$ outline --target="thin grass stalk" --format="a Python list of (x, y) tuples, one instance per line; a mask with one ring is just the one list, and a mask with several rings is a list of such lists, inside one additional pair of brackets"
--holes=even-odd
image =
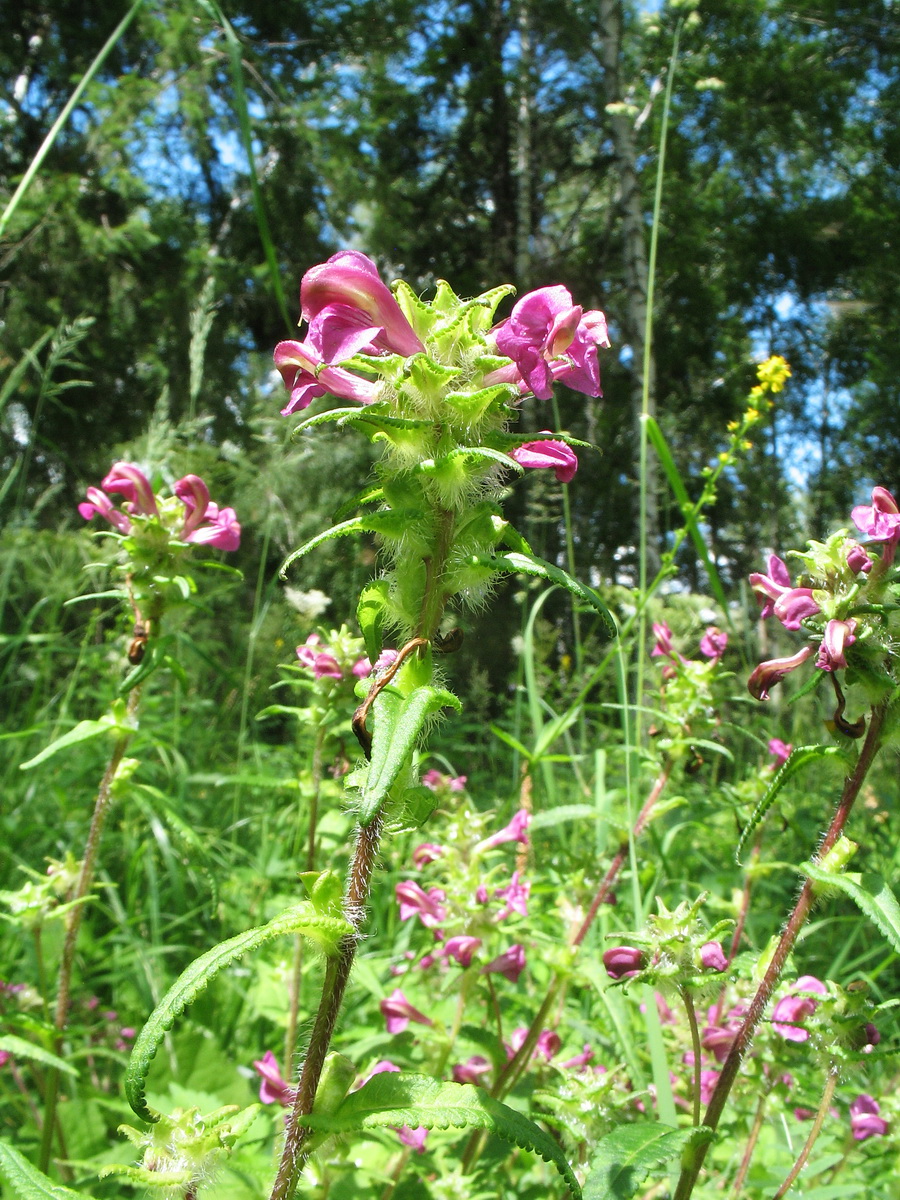
[[(716, 1129), (744, 1056), (780, 978), (786, 962), (815, 902), (815, 884), (807, 878), (767, 968), (724, 1064), (704, 1118), (704, 1126)], [(880, 737), (887, 710), (887, 701), (871, 709), (868, 731), (854, 770), (846, 779), (839, 803), (823, 840), (816, 853), (819, 862), (840, 838), (870, 768), (880, 746)], [(710, 1143), (705, 1143), (694, 1148), (682, 1170), (673, 1200), (687, 1200), (692, 1194)]]
[(807, 1139), (793, 1167), (772, 1200), (782, 1200), (797, 1178), (808, 1160), (820, 1132), (832, 1100), (838, 1077), (837, 1069), (833, 1066), (828, 1073), (821, 1101)]
[(732, 1188), (732, 1200), (737, 1200), (743, 1187), (757, 1142), (762, 1129), (768, 1097), (768, 1093), (764, 1093), (760, 1098), (739, 1168)]
[(2, 237), (17, 208), (27, 192), (48, 153), (86, 89), (143, 4), (143, 0), (135, 0), (131, 7), (113, 31), (87, 70), (49, 131), (0, 217), (0, 237)]

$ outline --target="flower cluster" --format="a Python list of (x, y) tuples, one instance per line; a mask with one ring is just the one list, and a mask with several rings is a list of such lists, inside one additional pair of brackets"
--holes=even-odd
[(882, 487), (873, 489), (871, 505), (859, 505), (852, 510), (851, 517), (858, 530), (869, 538), (863, 545), (845, 529), (839, 531), (823, 543), (809, 542), (807, 552), (788, 552), (801, 563), (802, 575), (794, 582), (786, 562), (777, 555), (769, 555), (767, 571), (751, 574), (750, 583), (762, 603), (761, 618), (775, 617), (790, 632), (804, 630), (814, 639), (791, 655), (764, 661), (754, 670), (747, 684), (754, 698), (766, 700), (773, 686), (815, 654), (815, 667), (826, 673), (855, 669), (857, 675), (873, 683), (886, 667), (884, 652), (890, 640), (889, 615), (894, 608), (896, 587), (894, 561), (896, 546), (900, 538), (900, 512), (892, 494)]
[(652, 626), (655, 641), (650, 653), (662, 663), (662, 680), (660, 710), (663, 720), (663, 728), (657, 728), (652, 732), (662, 740), (656, 744), (671, 758), (676, 759), (689, 755), (688, 770), (696, 769), (700, 762), (692, 744), (697, 740), (710, 738), (719, 721), (720, 698), (715, 695), (716, 684), (723, 676), (722, 660), (728, 645), (728, 634), (715, 626), (708, 626), (699, 642), (701, 659), (687, 659), (675, 648), (673, 632), (664, 620)]
[(724, 919), (709, 930), (703, 928), (698, 914), (706, 898), (705, 894), (692, 903), (684, 901), (670, 912), (657, 897), (659, 912), (648, 917), (645, 931), (627, 934), (627, 941), (635, 944), (615, 946), (603, 954), (603, 961), (608, 975), (614, 980), (628, 980), (636, 977), (655, 986), (662, 992), (702, 989), (721, 981), (722, 973), (728, 969), (728, 961), (717, 937), (733, 923)]
[[(354, 636), (342, 625), (340, 629), (327, 631), (324, 638), (318, 633), (310, 634), (305, 643), (295, 648), (299, 664), (310, 672), (315, 680), (342, 680), (367, 678), (373, 671), (373, 665), (363, 653), (363, 640)], [(383, 670), (396, 660), (396, 651), (384, 650), (377, 660), (374, 670)]]
[(503, 285), (471, 300), (460, 300), (442, 280), (432, 301), (424, 302), (402, 280), (387, 288), (370, 259), (355, 251), (341, 251), (305, 273), (299, 299), (306, 336), (278, 344), (274, 361), (290, 395), (283, 414), (298, 413), (325, 395), (353, 405), (307, 418), (304, 427), (329, 419), (357, 427), (384, 448), (378, 471), (382, 486), (366, 496), (378, 509), (355, 521), (356, 527), (379, 536), (387, 560), (381, 624), (398, 627), (405, 641), (417, 630), (433, 637), (447, 601), (454, 596), (477, 600), (499, 569), (487, 557), (499, 545), (526, 552), (525, 542), (502, 518), (495, 502), (504, 468), (550, 468), (563, 483), (572, 480), (578, 465), (571, 438), (544, 430), (539, 437), (507, 430), (523, 397), (549, 398), (554, 380), (593, 396), (601, 395), (597, 348), (609, 345), (603, 313), (582, 310), (563, 286), (544, 287), (519, 299), (508, 318), (495, 323), (495, 308), (514, 289)]
[[(164, 496), (154, 491), (146, 475), (134, 464), (119, 462), (114, 464), (99, 488), (88, 487), (85, 500), (78, 506), (80, 515), (87, 520), (100, 515), (113, 527), (109, 535), (119, 541), (118, 563), (127, 574), (131, 598), (139, 614), (147, 622), (155, 622), (162, 613), (171, 589), (186, 597), (194, 585), (183, 573), (183, 564), (188, 546), (197, 545), (228, 551), (236, 551), (240, 543), (241, 527), (232, 508), (222, 508), (210, 499), (208, 486), (197, 475), (188, 475), (175, 482), (170, 495)], [(122, 497), (117, 504), (112, 497)]]

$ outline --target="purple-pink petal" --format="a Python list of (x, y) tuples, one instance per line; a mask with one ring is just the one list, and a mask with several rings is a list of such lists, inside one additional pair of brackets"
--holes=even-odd
[(523, 445), (511, 451), (509, 456), (525, 468), (546, 468), (554, 470), (557, 480), (564, 483), (569, 483), (576, 473), (578, 466), (577, 457), (567, 444), (554, 440), (537, 440)]
[(748, 681), (748, 690), (757, 700), (765, 700), (769, 698), (770, 690), (789, 673), (803, 664), (813, 651), (812, 646), (805, 646), (793, 656), (770, 660), (761, 663), (752, 673)]
[(377, 326), (381, 331), (373, 341), (378, 348), (408, 356), (421, 352), (425, 348), (407, 320), (390, 290), (383, 282), (374, 263), (365, 255), (357, 251), (343, 250), (330, 257), (325, 263), (314, 266), (303, 276), (300, 293), (302, 317), (311, 322), (325, 309), (333, 305), (342, 305), (362, 311), (371, 326)]
[(272, 1051), (266, 1051), (262, 1059), (253, 1061), (254, 1067), (261, 1077), (260, 1100), (264, 1103), (277, 1103), (288, 1106), (293, 1103), (294, 1091), (281, 1075), (277, 1061)]

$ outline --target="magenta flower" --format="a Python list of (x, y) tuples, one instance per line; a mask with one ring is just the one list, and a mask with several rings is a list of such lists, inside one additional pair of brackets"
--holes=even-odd
[(470, 965), (474, 954), (482, 944), (481, 939), (473, 936), (459, 935), (448, 939), (444, 945), (445, 956), (453, 958), (462, 966), (467, 969)]
[(390, 996), (383, 999), (380, 1003), (380, 1011), (386, 1019), (387, 1033), (396, 1034), (405, 1031), (411, 1021), (428, 1026), (433, 1026), (432, 1020), (412, 1006), (400, 989), (395, 989)]
[(132, 464), (120, 462), (114, 464), (108, 474), (101, 483), (101, 488), (108, 492), (114, 492), (124, 495), (131, 513), (139, 513), (145, 515), (158, 515), (155, 497), (149, 482), (139, 468)]
[(801, 976), (790, 986), (789, 993), (777, 1003), (772, 1015), (772, 1024), (776, 1031), (786, 1040), (800, 1043), (808, 1040), (809, 1032), (800, 1023), (813, 1014), (818, 1003), (813, 996), (794, 994), (800, 992), (815, 993), (821, 996), (827, 995), (827, 986), (814, 976)]
[(644, 965), (644, 955), (642, 951), (636, 948), (625, 946), (618, 946), (610, 949), (603, 954), (603, 962), (608, 975), (614, 979), (629, 978), (637, 975)]
[(356, 662), (352, 669), (354, 675), (359, 678), (364, 678), (375, 670), (380, 671), (384, 670), (395, 662), (398, 657), (398, 652), (393, 649), (384, 649), (376, 661), (374, 669), (368, 657), (363, 657)]
[(798, 630), (802, 620), (821, 611), (809, 588), (793, 588), (785, 562), (776, 555), (771, 555), (768, 562), (769, 574), (753, 573), (749, 578), (752, 588), (763, 601), (760, 617), (776, 616), (787, 629)]
[(479, 884), (476, 889), (475, 896), (476, 903), (483, 905), (487, 905), (489, 898), (489, 894), (485, 884)]
[(597, 346), (610, 346), (604, 315), (596, 310), (587, 313), (579, 306), (573, 306), (570, 292), (560, 284), (528, 293), (515, 305), (509, 318), (494, 329), (493, 335), (498, 351), (512, 360), (522, 386), (540, 399), (550, 399), (553, 380), (558, 379), (574, 389), (590, 396), (601, 396)]
[(700, 951), (701, 964), (704, 968), (721, 972), (727, 970), (728, 962), (721, 945), (718, 941), (710, 941), (701, 946)]
[(666, 657), (678, 662), (684, 662), (683, 657), (674, 650), (672, 641), (673, 635), (671, 629), (665, 621), (657, 623), (653, 623), (652, 628), (655, 640), (654, 645), (650, 653), (652, 657)]
[(294, 1091), (281, 1075), (274, 1053), (270, 1050), (265, 1052), (263, 1059), (254, 1061), (253, 1066), (261, 1077), (260, 1100), (264, 1103), (277, 1103), (287, 1106), (292, 1105), (294, 1098)]
[(525, 952), (522, 944), (515, 944), (483, 967), (481, 974), (497, 973), (515, 984), (525, 967)]
[(348, 322), (358, 322), (360, 317), (348, 317), (347, 309), (360, 314), (372, 333), (372, 326), (377, 332), (369, 339), (377, 348), (408, 357), (422, 351), (424, 347), (407, 320), (390, 290), (382, 281), (376, 266), (368, 257), (358, 251), (344, 250), (330, 257), (326, 263), (312, 267), (302, 278), (300, 295), (302, 316), (311, 323), (328, 308), (340, 308), (340, 317)]
[[(549, 1062), (561, 1048), (561, 1040), (558, 1034), (553, 1030), (545, 1029), (539, 1035), (532, 1053), (532, 1058), (542, 1057)], [(511, 1059), (523, 1045), (529, 1029), (523, 1026), (515, 1029), (510, 1036), (510, 1040), (506, 1045), (507, 1058)]]
[(531, 885), (530, 881), (523, 883), (519, 883), (519, 874), (516, 870), (512, 876), (510, 884), (506, 887), (495, 891), (495, 898), (506, 900), (506, 908), (498, 915), (497, 921), (504, 920), (514, 912), (522, 916), (527, 916), (527, 904)]
[(289, 402), (281, 411), (282, 415), (288, 415), (308, 407), (312, 400), (327, 395), (350, 400), (366, 405), (376, 400), (379, 385), (339, 367), (332, 367), (325, 362), (319, 350), (308, 342), (284, 341), (276, 346), (274, 356), (275, 366), (279, 371), (290, 394)]
[(428, 1131), (426, 1127), (422, 1126), (414, 1128), (407, 1126), (403, 1126), (396, 1129), (399, 1139), (401, 1143), (415, 1150), (419, 1153), (424, 1153)]
[(446, 910), (440, 902), (445, 899), (445, 892), (438, 888), (431, 888), (427, 893), (414, 881), (399, 881), (395, 886), (395, 894), (400, 906), (400, 920), (404, 921), (416, 915), (427, 928), (435, 928), (445, 921), (447, 916)]
[(827, 622), (815, 665), (819, 668), (829, 672), (838, 669), (845, 669), (847, 665), (844, 650), (856, 640), (855, 633), (857, 622), (853, 617), (846, 620), (831, 619)]
[(579, 1069), (591, 1063), (595, 1056), (594, 1052), (589, 1044), (583, 1044), (583, 1052), (559, 1064), (560, 1068), (575, 1069)]
[(548, 468), (554, 470), (558, 481), (569, 484), (578, 469), (578, 460), (572, 449), (565, 443), (555, 440), (540, 440), (522, 445), (510, 452), (510, 457), (526, 468)]
[(214, 502), (209, 502), (204, 517), (204, 523), (186, 536), (182, 533), (182, 540), (195, 544), (203, 544), (227, 551), (236, 551), (240, 545), (241, 527), (237, 520), (235, 510), (229, 507), (220, 510)]
[(867, 573), (872, 570), (873, 562), (871, 557), (865, 549), (858, 542), (851, 542), (847, 551), (846, 558), (848, 567), (854, 574)]
[(776, 761), (773, 767), (778, 767), (788, 760), (793, 748), (791, 744), (787, 744), (776, 738), (772, 738), (767, 745), (770, 753)]
[(480, 1077), (491, 1070), (491, 1063), (482, 1056), (476, 1055), (471, 1057), (463, 1063), (457, 1064), (452, 1069), (452, 1081), (462, 1084), (478, 1084)]
[(317, 680), (325, 677), (339, 679), (343, 677), (342, 671), (336, 659), (328, 651), (320, 649), (324, 644), (319, 636), (313, 632), (303, 645), (296, 648), (296, 653), (301, 664), (309, 669)]
[(524, 808), (517, 811), (509, 823), (502, 829), (477, 844), (473, 853), (478, 855), (489, 849), (508, 842), (517, 842), (525, 846), (529, 844), (528, 828), (531, 821), (531, 814)]
[(880, 1111), (880, 1107), (873, 1097), (867, 1094), (861, 1094), (850, 1105), (851, 1128), (854, 1140), (862, 1141), (874, 1136), (882, 1136), (888, 1132), (888, 1123), (878, 1115)]
[(87, 501), (78, 504), (78, 511), (85, 520), (90, 520), (95, 514), (102, 516), (121, 533), (126, 534), (131, 531), (131, 522), (125, 513), (116, 508), (108, 496), (100, 489), (93, 487), (87, 487), (86, 492)]
[(871, 506), (857, 506), (852, 509), (851, 518), (858, 528), (869, 536), (872, 541), (889, 542), (894, 546), (900, 537), (900, 510), (892, 494), (883, 487), (877, 486), (873, 489)]
[(781, 681), (785, 676), (803, 664), (813, 652), (811, 646), (805, 646), (793, 656), (764, 661), (754, 670), (748, 680), (748, 690), (757, 700), (765, 700), (769, 698), (771, 688)]
[(376, 1075), (383, 1073), (397, 1073), (401, 1071), (401, 1068), (389, 1060), (378, 1060), (366, 1076), (364, 1076), (352, 1090), (359, 1090), (372, 1078)]
[(700, 1096), (701, 1104), (708, 1105), (711, 1099), (719, 1078), (719, 1071), (712, 1069), (708, 1069), (700, 1071)]
[(425, 866), (441, 857), (445, 852), (445, 848), (438, 844), (428, 843), (424, 843), (416, 847), (412, 854), (412, 860), (415, 867), (420, 870)]
[(804, 618), (817, 614), (821, 611), (820, 607), (813, 597), (812, 589), (806, 588), (791, 588), (783, 593), (774, 603), (774, 614), (788, 630), (798, 630)]
[(728, 634), (714, 626), (709, 626), (700, 641), (700, 651), (707, 658), (711, 660), (717, 660), (723, 655), (728, 643)]

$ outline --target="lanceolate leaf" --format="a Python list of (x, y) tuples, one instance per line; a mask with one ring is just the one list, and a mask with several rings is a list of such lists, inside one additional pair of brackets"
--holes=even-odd
[(364, 1129), (404, 1126), (444, 1129), (478, 1128), (486, 1130), (553, 1163), (564, 1179), (572, 1196), (580, 1200), (581, 1190), (569, 1164), (555, 1140), (523, 1115), (492, 1098), (484, 1091), (471, 1085), (444, 1083), (419, 1075), (384, 1073), (374, 1077), (360, 1090), (348, 1095), (333, 1113), (313, 1114), (303, 1121), (314, 1129), (335, 1133)]
[(28, 770), (40, 764), (65, 749), (108, 733), (129, 734), (134, 732), (134, 726), (126, 721), (124, 713), (124, 702), (119, 701), (111, 711), (99, 719), (81, 721), (68, 732), (52, 742), (34, 757), (20, 765), (20, 770)]
[(13, 1194), (21, 1200), (92, 1200), (87, 1194), (81, 1191), (77, 1192), (53, 1181), (35, 1167), (18, 1151), (4, 1141), (0, 1141), (0, 1176), (12, 1190)]
[(73, 1076), (78, 1076), (78, 1071), (63, 1059), (40, 1046), (35, 1045), (15, 1035), (2, 1035), (0, 1039), (0, 1050), (5, 1051), (17, 1059), (27, 1058), (55, 1068), (60, 1071)]
[(656, 1122), (643, 1122), (632, 1125), (621, 1125), (598, 1143), (584, 1189), (584, 1200), (629, 1200), (637, 1194), (640, 1184), (649, 1172), (677, 1156), (690, 1141), (708, 1138), (712, 1132), (703, 1128), (678, 1129)]
[(740, 863), (743, 851), (749, 839), (769, 810), (783, 787), (791, 777), (811, 763), (823, 759), (836, 759), (846, 765), (851, 765), (852, 761), (846, 751), (839, 747), (819, 745), (796, 747), (775, 775), (773, 781), (765, 795), (759, 802), (741, 836), (735, 855), (736, 861)]
[(362, 793), (359, 820), (361, 825), (366, 826), (374, 819), (413, 750), (428, 717), (444, 706), (461, 707), (458, 699), (450, 692), (429, 686), (417, 687), (408, 697), (402, 697), (395, 689), (386, 688), (374, 702), (374, 729), (370, 763)]
[(366, 531), (363, 516), (357, 516), (334, 526), (311, 539), (289, 555), (280, 569), (279, 576), (285, 579), (287, 570), (295, 561), (326, 541), (343, 536)]
[(371, 663), (375, 664), (381, 652), (382, 646), (382, 632), (385, 612), (388, 600), (389, 585), (386, 580), (377, 580), (363, 587), (357, 607), (357, 619), (365, 644), (366, 652)]
[(198, 958), (185, 970), (150, 1016), (134, 1044), (125, 1079), (125, 1091), (132, 1108), (140, 1118), (152, 1122), (159, 1119), (159, 1114), (148, 1108), (145, 1098), (146, 1075), (161, 1041), (176, 1019), (222, 970), (244, 954), (276, 936), (299, 933), (314, 940), (329, 954), (334, 953), (343, 937), (352, 932), (351, 926), (341, 918), (318, 913), (310, 902), (303, 902), (287, 910), (265, 925), (248, 930), (218, 945)]
[(617, 636), (616, 625), (610, 613), (594, 590), (574, 579), (564, 571), (552, 564), (534, 556), (519, 551), (506, 554), (502, 556), (474, 555), (469, 561), (472, 566), (481, 565), (494, 572), (521, 573), (545, 579), (552, 583), (562, 586), (580, 600), (591, 607), (601, 618), (606, 636), (611, 639)]
[(886, 938), (896, 953), (900, 954), (900, 904), (886, 881), (877, 873), (834, 873), (824, 870), (819, 865), (805, 864), (800, 869), (812, 879), (842, 892), (855, 902), (861, 911), (870, 919)]

